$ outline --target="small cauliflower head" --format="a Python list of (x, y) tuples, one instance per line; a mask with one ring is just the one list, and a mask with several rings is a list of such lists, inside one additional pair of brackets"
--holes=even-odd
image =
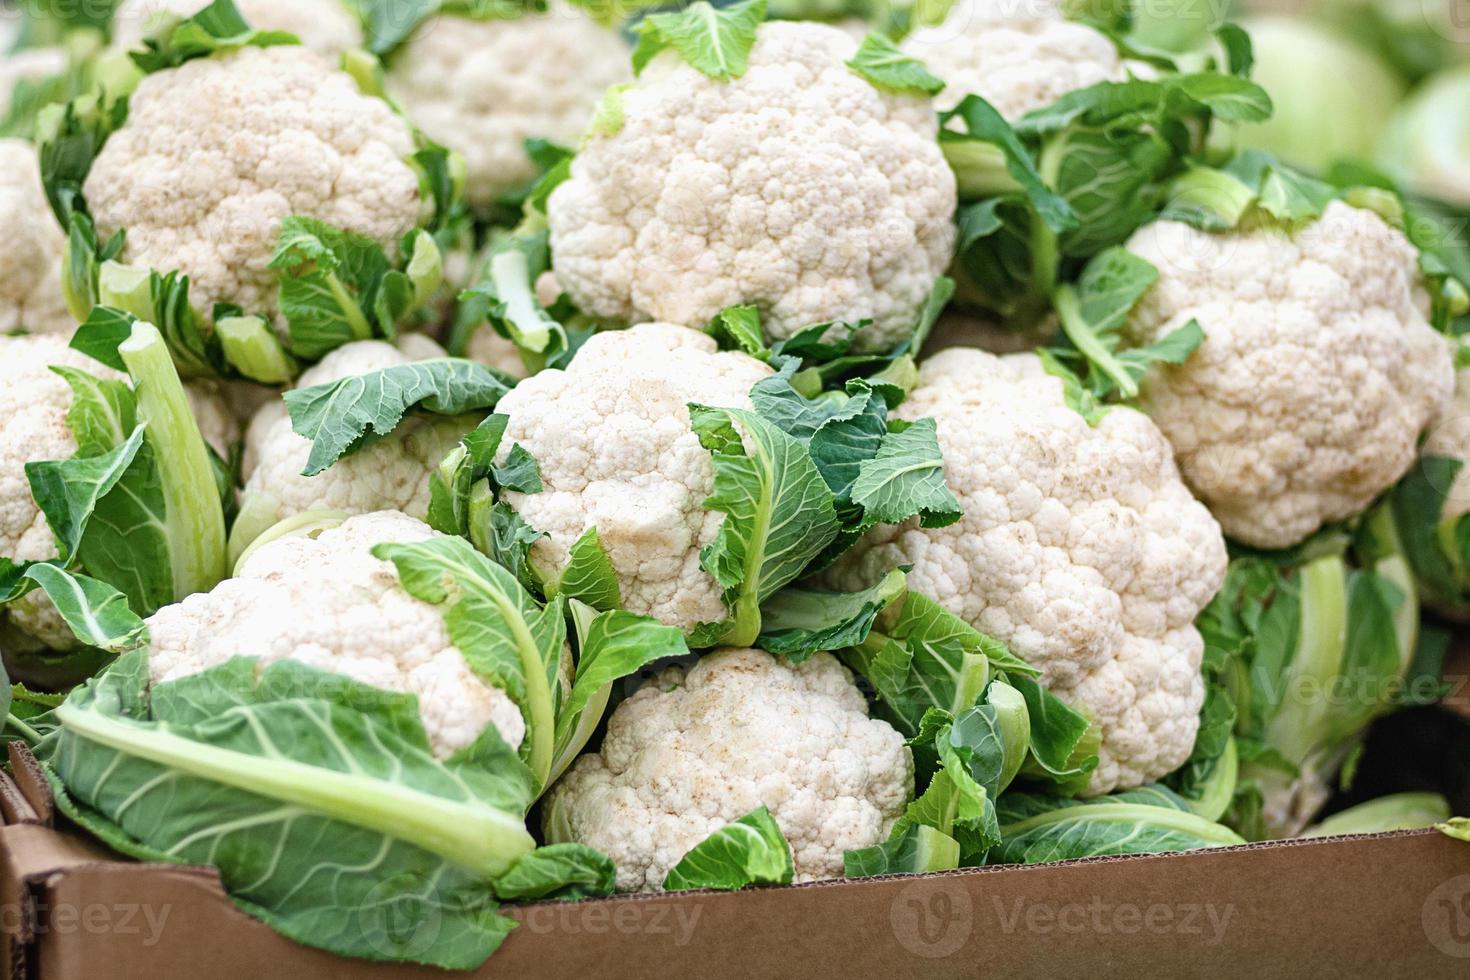
[(410, 596), (401, 586), (395, 566), (370, 554), (376, 544), (422, 542), (438, 535), (427, 525), (403, 514), (385, 511), (357, 516), (316, 535), (285, 536), (263, 545), (247, 557), (235, 577), (160, 610), (147, 620), (150, 639), (149, 668), (153, 683), (172, 681), (209, 669), (235, 657), (256, 657), (262, 664), (288, 659), (385, 690), (416, 695), (432, 752), (441, 759), (472, 744), (491, 724), (511, 747), (518, 747), (525, 735), (524, 719), (512, 698), (474, 673), (450, 639), (439, 608)]
[(476, 209), (485, 209), (535, 176), (535, 168), (522, 147), (526, 138), (543, 138), (559, 144), (574, 146), (607, 87), (631, 79), (629, 50), (616, 32), (595, 22), (583, 11), (557, 3), (544, 13), (527, 13), (511, 19), (471, 19), (446, 15), (428, 19), (394, 57), (387, 79), (390, 90), (419, 127), (433, 139), (459, 152), (466, 161), (466, 199)]
[[(249, 25), (258, 30), (283, 31), (297, 36), (305, 46), (334, 56), (363, 45), (362, 27), (341, 0), (235, 0), (236, 7)], [(141, 47), (144, 41), (172, 24), (195, 15), (209, 5), (208, 0), (124, 0), (114, 14), (111, 32), (114, 47), (129, 50)]]
[[(1457, 371), (1455, 388), (1451, 403), (1428, 432), (1423, 442), (1422, 453), (1457, 460), (1463, 464), (1447, 493), (1441, 517), (1445, 519), (1456, 518), (1470, 513), (1470, 367)], [(1426, 515), (1427, 520), (1434, 515)]]
[(707, 77), (669, 51), (659, 55), (621, 96), (622, 125), (614, 132), (591, 132), (567, 179), (550, 195), (548, 213), (554, 268), (561, 286), (582, 309), (598, 317), (633, 322), (652, 320), (701, 327), (726, 306), (754, 303), (771, 338), (782, 338), (819, 321), (872, 319), (873, 327), (860, 335), (870, 349), (889, 345), (910, 329), (929, 291), (950, 260), (954, 242), (955, 180), (938, 147), (936, 115), (930, 98), (881, 91), (845, 66), (857, 43), (838, 28), (812, 23), (771, 22), (760, 25), (745, 75), (727, 83)]
[(753, 649), (722, 649), (704, 656), (690, 668), (670, 666), (613, 711), (600, 752), (582, 756), (552, 790), (544, 811), (548, 838), (580, 842), (609, 856), (616, 863), (618, 891), (658, 891), (670, 869), (691, 849), (714, 832), (759, 807), (767, 807), (792, 847), (796, 883), (842, 877), (844, 851), (881, 843), (912, 797), (915, 768), (903, 737), (884, 721), (869, 718), (867, 704), (847, 670), (829, 654), (818, 654), (798, 666)]
[(410, 126), (383, 101), (363, 94), (349, 75), (332, 67), (328, 58), (299, 45), (265, 48), (247, 47), (147, 75), (132, 94), (127, 121), (107, 140), (85, 180), (84, 193), (102, 238), (126, 230), (122, 262), (164, 270), (178, 270), (190, 277), (190, 302), (208, 321), (215, 303), (231, 303), (268, 316), (277, 311), (277, 275), (269, 266), (283, 218), (302, 214), (371, 238), (395, 256), (399, 240), (418, 224), (421, 204), (418, 175), (407, 159), (415, 149)]
[(930, 530), (913, 523), (875, 528), (827, 574), (830, 585), (844, 590), (865, 587), (896, 566), (911, 566), (909, 585), (1012, 649), (1042, 672), (1041, 680), (1052, 692), (1090, 717), (1101, 735), (1100, 762), (1088, 785), (1090, 795), (1143, 785), (1176, 769), (1192, 753), (1204, 691), (1200, 667), (1204, 644), (1193, 622), (1223, 584), (1228, 557), (1219, 526), (1182, 483), (1167, 442), (1147, 416), (1128, 408), (1111, 408), (1094, 427), (1066, 404), (1061, 381), (1047, 374), (1034, 353), (997, 357), (974, 349), (956, 348), (934, 355), (921, 365), (919, 385), (897, 411), (903, 419), (935, 417), (948, 480), (965, 513), (960, 523)]
[[(69, 459), (79, 447), (66, 418), (72, 404), (72, 390), (64, 379), (49, 369), (53, 365), (74, 368), (108, 380), (125, 380), (125, 376), (68, 347), (68, 338), (57, 335), (0, 337), (0, 440), (0, 556), (23, 562), (57, 558), (59, 550), (46, 518), (33, 498), (24, 467), (30, 461)], [(66, 650), (76, 646), (76, 639), (44, 594), (37, 591), (8, 607), (11, 626), (48, 649)]]
[(716, 537), (725, 515), (702, 505), (713, 489), (714, 471), (711, 457), (692, 430), (687, 405), (692, 402), (723, 408), (751, 408), (749, 390), (773, 371), (742, 352), (718, 352), (715, 340), (702, 333), (670, 324), (650, 323), (591, 337), (565, 370), (545, 370), (522, 382), (500, 400), (496, 411), (509, 416), (504, 445), (521, 444), (538, 460), (543, 489), (537, 494), (506, 493), (505, 499), (529, 525), (546, 534), (532, 546), (532, 563), (541, 574), (553, 579), (567, 563), (572, 544), (593, 526), (619, 578), (623, 607), (688, 631), (700, 623), (721, 621), (727, 614), (719, 584), (700, 566), (700, 550)]
[(32, 333), (69, 333), (77, 326), (66, 307), (61, 288), (61, 263), (66, 239), (51, 211), (44, 192), (35, 148), (21, 139), (0, 139), (0, 224), (5, 230), (0, 245), (0, 335), (20, 330)]
[(1126, 80), (1128, 71), (1114, 43), (1096, 29), (1064, 19), (1057, 3), (1046, 0), (958, 0), (940, 25), (916, 28), (901, 45), (904, 52), (922, 61), (930, 71), (947, 83), (936, 102), (942, 111), (952, 108), (967, 95), (976, 94), (992, 104), (1008, 121), (1049, 105), (1067, 93), (1102, 82)]
[(1214, 235), (1177, 222), (1159, 221), (1136, 232), (1126, 247), (1156, 265), (1161, 276), (1131, 317), (1125, 332), (1134, 345), (1153, 342), (1194, 319), (1204, 331), (1204, 343), (1183, 366), (1159, 368), (1145, 380), (1141, 404), (1173, 444), (1184, 478), (1220, 521), (1229, 537), (1256, 548), (1290, 548), (1326, 524), (1358, 514), (1405, 473), (1415, 459), (1420, 435), (1444, 408), (1454, 386), (1450, 348), (1425, 317), (1427, 301), (1413, 245), (1375, 213), (1334, 201), (1317, 221), (1294, 233), (1272, 227)]
[[(430, 475), (441, 460), (481, 418), (477, 415), (443, 417), (410, 415), (388, 436), (336, 461), (328, 470), (311, 477), (301, 475), (310, 454), (311, 441), (295, 433), (283, 401), (276, 399), (259, 409), (247, 428), (242, 463), (243, 488), (240, 515), (232, 544), (237, 550), (267, 528), (285, 518), (308, 511), (323, 510), (355, 514), (391, 509), (421, 520), (428, 514)], [(357, 341), (339, 347), (301, 375), (296, 386), (303, 388), (408, 363), (445, 356), (441, 347), (421, 335), (404, 335), (397, 345), (382, 341)]]

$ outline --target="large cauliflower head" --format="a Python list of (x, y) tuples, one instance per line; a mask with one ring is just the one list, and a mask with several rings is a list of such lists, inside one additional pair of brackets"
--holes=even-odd
[(277, 311), (277, 276), (269, 267), (282, 218), (303, 214), (373, 239), (394, 255), (400, 238), (415, 227), (420, 213), (419, 177), (407, 159), (415, 148), (410, 127), (383, 101), (363, 94), (349, 75), (332, 67), (326, 57), (299, 45), (264, 48), (248, 47), (151, 74), (142, 80), (131, 98), (128, 120), (109, 138), (91, 168), (83, 190), (102, 237), (126, 229), (124, 262), (166, 270), (177, 269), (190, 277), (192, 305), (207, 318), (216, 303), (232, 303), (268, 315)]
[(704, 656), (692, 668), (670, 667), (650, 681), (612, 712), (600, 753), (584, 755), (554, 787), (544, 811), (549, 837), (580, 842), (608, 855), (616, 863), (618, 891), (659, 891), (669, 870), (693, 847), (717, 830), (761, 806), (767, 807), (791, 845), (797, 882), (842, 877), (844, 851), (880, 844), (913, 795), (913, 759), (901, 735), (883, 721), (869, 718), (867, 704), (845, 668), (827, 653), (795, 666), (756, 649), (724, 649)]
[(404, 591), (393, 563), (372, 557), (371, 548), (385, 542), (414, 543), (438, 536), (425, 523), (396, 512), (379, 512), (350, 518), (339, 526), (316, 535), (287, 536), (265, 544), (249, 555), (235, 577), (160, 610), (147, 620), (150, 639), (149, 669), (152, 682), (160, 683), (195, 674), (237, 656), (256, 657), (263, 663), (289, 659), (382, 689), (416, 695), (431, 748), (442, 759), (470, 745), (492, 724), (511, 747), (518, 747), (525, 734), (525, 722), (514, 700), (473, 673), (449, 638), (440, 610)]
[(874, 320), (863, 336), (870, 347), (881, 347), (903, 336), (952, 256), (956, 183), (938, 147), (933, 102), (926, 98), (880, 91), (845, 66), (857, 43), (837, 28), (814, 23), (761, 24), (745, 75), (728, 83), (711, 79), (666, 51), (621, 95), (623, 124), (613, 133), (593, 133), (571, 166), (571, 176), (551, 194), (548, 211), (554, 267), (561, 286), (582, 309), (601, 317), (630, 321), (653, 320), (701, 327), (723, 308), (741, 303), (759, 306), (768, 335), (781, 338), (817, 322)]
[(447, 15), (428, 19), (394, 58), (388, 77), (390, 90), (425, 134), (462, 154), (466, 162), (466, 197), (472, 206), (485, 209), (535, 176), (535, 168), (522, 147), (526, 138), (539, 137), (564, 145), (575, 145), (601, 96), (609, 86), (632, 78), (628, 48), (614, 31), (600, 25), (582, 11), (566, 5), (553, 5), (548, 11), (507, 19), (473, 20)]
[[(108, 380), (123, 380), (125, 376), (70, 348), (64, 335), (0, 337), (0, 448), (0, 556), (20, 561), (48, 560), (59, 556), (57, 545), (46, 518), (34, 500), (24, 466), (31, 461), (69, 459), (79, 447), (66, 418), (72, 404), (72, 390), (63, 378), (49, 369), (53, 365), (74, 368)], [(44, 594), (35, 591), (7, 608), (12, 627), (50, 649), (65, 650), (76, 646), (76, 639)]]
[[(338, 55), (363, 44), (362, 27), (341, 0), (235, 0), (236, 7), (249, 25), (258, 30), (283, 31), (296, 35), (305, 46), (333, 55)], [(208, 0), (124, 0), (114, 14), (111, 31), (112, 45), (124, 49), (140, 48), (143, 42), (171, 24), (196, 14), (209, 5)]]
[(1064, 19), (1057, 3), (1046, 0), (959, 0), (940, 24), (915, 29), (902, 44), (903, 51), (923, 61), (928, 69), (948, 84), (937, 98), (939, 109), (953, 108), (965, 95), (976, 94), (988, 101), (1007, 119), (1016, 119), (1030, 111), (1051, 105), (1064, 94), (1102, 82), (1125, 80), (1129, 75), (1114, 43), (1096, 29)]
[(1066, 404), (1062, 385), (1032, 353), (998, 357), (973, 349), (956, 348), (937, 354), (922, 364), (919, 385), (897, 412), (904, 419), (935, 417), (948, 480), (965, 512), (960, 522), (942, 529), (924, 529), (913, 523), (875, 528), (828, 574), (832, 585), (846, 590), (867, 586), (895, 566), (912, 566), (909, 584), (1012, 649), (1042, 671), (1042, 681), (1057, 695), (1090, 716), (1101, 734), (1100, 762), (1087, 789), (1095, 794), (1142, 785), (1179, 767), (1192, 752), (1204, 690), (1200, 669), (1203, 643), (1193, 621), (1223, 584), (1228, 558), (1219, 526), (1182, 483), (1167, 442), (1147, 416), (1127, 408), (1112, 408), (1094, 428)]
[[(439, 462), (480, 419), (478, 415), (439, 417), (410, 415), (388, 436), (336, 461), (328, 470), (311, 477), (301, 475), (310, 454), (311, 441), (295, 433), (283, 401), (273, 400), (258, 410), (247, 429), (242, 467), (244, 482), (237, 536), (231, 540), (238, 548), (279, 520), (308, 511), (327, 510), (355, 514), (391, 509), (420, 520), (428, 514), (430, 476)], [(398, 346), (382, 341), (354, 341), (335, 350), (301, 375), (297, 385), (302, 388), (444, 355), (442, 348), (420, 335), (404, 335)]]
[(77, 324), (68, 312), (61, 290), (61, 260), (66, 239), (52, 214), (43, 189), (35, 147), (20, 139), (0, 139), (0, 223), (6, 231), (0, 245), (0, 335), (21, 329), (31, 333), (59, 333), (73, 330)]
[(727, 616), (720, 586), (700, 565), (700, 550), (716, 537), (725, 515), (702, 506), (713, 489), (713, 462), (691, 427), (687, 405), (692, 402), (723, 408), (751, 408), (749, 390), (772, 372), (768, 366), (739, 352), (717, 352), (715, 340), (699, 332), (668, 324), (653, 323), (593, 336), (564, 370), (545, 370), (525, 380), (500, 400), (497, 411), (510, 416), (504, 444), (520, 443), (538, 460), (543, 488), (538, 494), (506, 493), (505, 498), (527, 523), (546, 535), (533, 545), (532, 562), (542, 573), (553, 577), (568, 561), (570, 548), (587, 529), (594, 526), (618, 576), (624, 608), (686, 630)]
[(1142, 405), (1172, 442), (1186, 480), (1222, 523), (1227, 535), (1250, 546), (1272, 549), (1292, 547), (1327, 523), (1353, 516), (1399, 479), (1414, 461), (1420, 434), (1444, 407), (1453, 387), (1452, 354), (1423, 312), (1425, 299), (1415, 248), (1377, 214), (1334, 201), (1318, 221), (1294, 233), (1272, 227), (1214, 235), (1177, 222), (1158, 222), (1137, 231), (1126, 247), (1156, 265), (1161, 275), (1132, 317), (1126, 332), (1137, 345), (1154, 341), (1194, 319), (1204, 331), (1204, 343), (1183, 366), (1162, 368), (1145, 380)]

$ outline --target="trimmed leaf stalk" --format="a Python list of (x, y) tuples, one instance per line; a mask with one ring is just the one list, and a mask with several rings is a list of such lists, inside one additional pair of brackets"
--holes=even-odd
[(135, 322), (130, 337), (117, 348), (133, 381), (137, 399), (139, 420), (146, 425), (148, 439), (156, 459), (167, 515), (164, 533), (168, 543), (175, 600), (206, 591), (228, 575), (224, 514), (207, 446), (200, 432), (169, 351), (159, 331), (150, 322)]
[(532, 852), (537, 845), (519, 817), (484, 805), (455, 801), (419, 792), (387, 780), (335, 771), (282, 758), (265, 758), (198, 742), (161, 729), (146, 729), (67, 703), (56, 709), (56, 716), (69, 734), (121, 753), (214, 782), (297, 806), (410, 843), (489, 878), (505, 873), (519, 856)]

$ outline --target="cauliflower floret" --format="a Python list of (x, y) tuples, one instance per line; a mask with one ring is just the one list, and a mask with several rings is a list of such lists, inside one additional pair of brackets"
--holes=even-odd
[(0, 139), (0, 222), (6, 230), (0, 246), (0, 334), (21, 330), (33, 333), (59, 333), (72, 331), (77, 324), (67, 310), (61, 289), (61, 261), (66, 238), (49, 208), (41, 180), (35, 147), (20, 139)]
[(871, 348), (886, 346), (909, 329), (931, 288), (950, 260), (954, 239), (955, 180), (939, 149), (933, 103), (927, 98), (881, 91), (845, 67), (857, 44), (841, 31), (821, 24), (762, 23), (744, 76), (731, 82), (715, 81), (665, 51), (622, 96), (623, 124), (615, 134), (593, 134), (548, 202), (554, 268), (561, 286), (581, 308), (599, 317), (631, 321), (654, 320), (701, 327), (723, 308), (747, 302), (759, 306), (768, 335), (783, 338), (814, 322), (874, 320), (863, 336)]
[(407, 158), (415, 149), (410, 128), (384, 101), (362, 94), (350, 76), (333, 68), (326, 57), (299, 45), (267, 48), (248, 47), (146, 76), (131, 98), (128, 120), (109, 138), (92, 167), (83, 189), (102, 238), (126, 229), (123, 262), (186, 273), (191, 279), (191, 303), (208, 320), (215, 303), (235, 303), (250, 311), (273, 314), (277, 306), (277, 277), (269, 267), (282, 218), (304, 214), (374, 239), (393, 254), (400, 239), (417, 225), (420, 209), (419, 178)]
[[(24, 467), (30, 461), (68, 459), (79, 447), (66, 418), (72, 404), (72, 390), (64, 379), (49, 369), (53, 365), (79, 369), (108, 380), (125, 380), (125, 376), (70, 348), (64, 335), (0, 337), (0, 445), (0, 556), (21, 561), (47, 560), (58, 556), (57, 544), (44, 514), (33, 499)], [(11, 622), (18, 630), (51, 650), (67, 650), (77, 645), (74, 636), (44, 594), (36, 591), (8, 607)]]
[[(306, 47), (334, 55), (362, 46), (363, 41), (361, 25), (340, 0), (235, 0), (236, 7), (249, 25), (258, 30), (284, 31), (297, 36)], [(113, 46), (124, 49), (140, 48), (145, 40), (170, 24), (195, 15), (208, 5), (208, 0), (124, 0), (114, 15), (111, 32)]]
[(716, 342), (705, 334), (669, 324), (651, 323), (591, 337), (565, 370), (546, 370), (522, 382), (501, 400), (496, 410), (510, 416), (504, 444), (521, 443), (539, 462), (543, 490), (535, 494), (506, 493), (505, 498), (532, 527), (547, 534), (533, 545), (532, 561), (542, 573), (553, 577), (567, 562), (571, 545), (589, 528), (594, 526), (618, 576), (624, 608), (684, 629), (726, 617), (721, 588), (700, 566), (699, 552), (716, 536), (725, 516), (702, 505), (713, 489), (713, 462), (691, 428), (687, 403), (750, 409), (750, 387), (773, 372), (767, 365), (739, 352), (717, 352)]
[(828, 575), (831, 586), (847, 590), (866, 586), (895, 566), (911, 565), (910, 584), (980, 630), (1001, 640), (1042, 671), (1042, 680), (1056, 695), (1087, 713), (1102, 733), (1100, 761), (1087, 790), (1094, 794), (1139, 786), (1178, 768), (1192, 751), (1205, 689), (1200, 671), (1203, 643), (1193, 621), (1222, 585), (1228, 558), (1219, 526), (1183, 485), (1164, 436), (1146, 416), (1129, 408), (1113, 408), (1094, 428), (1066, 404), (1062, 385), (1032, 353), (998, 357), (973, 349), (955, 348), (936, 355), (922, 364), (919, 385), (896, 413), (904, 419), (935, 417), (949, 484), (965, 510), (961, 522), (943, 529), (921, 529), (916, 522), (873, 529)]
[(528, 13), (512, 19), (468, 19), (445, 15), (427, 20), (394, 59), (387, 78), (390, 90), (425, 134), (464, 155), (467, 167), (466, 198), (473, 207), (485, 209), (532, 178), (536, 170), (522, 148), (525, 139), (537, 136), (564, 145), (575, 145), (601, 96), (609, 86), (632, 78), (628, 48), (613, 30), (601, 26), (580, 10), (559, 3), (544, 13)]
[(656, 891), (683, 855), (715, 831), (764, 804), (791, 844), (797, 882), (842, 877), (844, 851), (881, 843), (913, 795), (914, 762), (902, 736), (883, 721), (869, 718), (866, 702), (845, 668), (827, 653), (796, 666), (755, 649), (725, 649), (704, 656), (692, 668), (668, 667), (612, 713), (600, 753), (583, 755), (553, 789), (545, 809), (548, 835), (580, 842), (610, 856), (616, 864), (618, 891)]
[(1422, 453), (1455, 459), (1465, 463), (1448, 491), (1442, 515), (1445, 519), (1457, 517), (1470, 513), (1470, 367), (1458, 371), (1452, 401), (1441, 417), (1430, 429), (1423, 442)]
[(233, 578), (158, 611), (147, 620), (150, 638), (149, 671), (154, 684), (193, 675), (237, 656), (256, 657), (263, 663), (288, 659), (389, 691), (416, 694), (433, 753), (442, 759), (470, 745), (492, 724), (511, 747), (518, 747), (525, 735), (524, 719), (512, 698), (474, 674), (450, 639), (440, 610), (407, 594), (392, 563), (372, 557), (370, 548), (384, 542), (416, 543), (438, 536), (426, 524), (402, 514), (386, 511), (354, 517), (318, 535), (286, 536), (264, 545), (249, 556)]
[[(428, 514), (430, 474), (461, 437), (481, 420), (479, 415), (441, 417), (407, 416), (391, 435), (342, 458), (316, 477), (301, 475), (310, 454), (311, 441), (295, 433), (283, 401), (273, 400), (260, 409), (247, 428), (242, 466), (244, 485), (238, 535), (231, 539), (237, 550), (266, 528), (289, 516), (312, 510), (331, 510), (354, 514), (391, 509), (420, 520)], [(342, 345), (300, 376), (298, 387), (304, 388), (407, 363), (446, 356), (438, 345), (419, 334), (400, 337), (398, 346), (382, 341), (360, 341)]]
[(1160, 277), (1133, 315), (1126, 331), (1134, 344), (1150, 344), (1194, 318), (1206, 334), (1201, 348), (1182, 366), (1162, 368), (1145, 380), (1142, 405), (1172, 442), (1186, 481), (1219, 519), (1228, 536), (1254, 547), (1276, 549), (1294, 546), (1325, 524), (1358, 514), (1404, 474), (1415, 459), (1419, 435), (1443, 409), (1453, 389), (1451, 351), (1421, 311), (1424, 298), (1416, 251), (1406, 238), (1374, 213), (1334, 201), (1318, 221), (1295, 233), (1269, 228), (1217, 235), (1165, 220), (1137, 231), (1126, 247), (1159, 267)]
[(1064, 94), (1105, 81), (1124, 81), (1129, 74), (1113, 42), (1094, 28), (1064, 20), (1058, 3), (1047, 0), (962, 0), (953, 6), (941, 25), (916, 28), (902, 43), (903, 50), (948, 84), (936, 99), (940, 110), (952, 109), (965, 95), (980, 95), (1009, 120), (1051, 104)]

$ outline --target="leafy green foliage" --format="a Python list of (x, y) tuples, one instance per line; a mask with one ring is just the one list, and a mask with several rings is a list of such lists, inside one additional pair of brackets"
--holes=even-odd
[(408, 258), (405, 269), (395, 268), (380, 245), (368, 236), (342, 231), (310, 217), (292, 216), (285, 219), (270, 267), (280, 273), (279, 307), (288, 324), (288, 343), (292, 354), (312, 361), (348, 341), (395, 336), (397, 325), (427, 302), (442, 281), (442, 261), (433, 236), (421, 230), (409, 233), (401, 248)]
[(224, 514), (215, 469), (163, 340), (151, 325), (134, 324), (128, 339), (113, 347), (113, 353), (131, 374), (132, 384), (100, 379), (74, 368), (54, 368), (73, 390), (68, 419), (79, 448), (71, 459), (31, 461), (25, 468), (31, 493), (54, 532), (59, 556), (44, 562), (16, 562), (0, 556), (0, 602), (9, 602), (38, 586), (44, 589), (81, 642), (109, 652), (130, 648), (144, 637), (141, 618), (192, 593), (209, 589), (225, 575)]
[(1069, 347), (1052, 349), (1056, 364), (1075, 365), (1092, 404), (1111, 398), (1133, 399), (1139, 394), (1139, 383), (1153, 364), (1183, 364), (1205, 340), (1202, 328), (1193, 319), (1151, 345), (1126, 348), (1123, 330), (1131, 313), (1158, 278), (1158, 271), (1151, 263), (1117, 246), (1095, 256), (1087, 265), (1076, 284), (1059, 286), (1052, 299)]
[[(680, 630), (619, 610), (600, 613), (561, 594), (543, 605), (513, 572), (487, 558), (462, 538), (446, 536), (412, 544), (380, 544), (373, 555), (394, 562), (404, 587), (411, 595), (440, 607), (452, 641), (461, 650), (469, 667), (489, 684), (507, 692), (520, 707), (527, 726), (520, 753), (532, 776), (535, 795), (544, 790), (584, 746), (610, 698), (611, 684), (656, 660), (688, 652)], [(568, 633), (566, 619), (572, 610), (578, 656), (570, 687), (564, 689), (559, 680)]]
[(691, 66), (709, 77), (724, 81), (738, 78), (745, 73), (749, 53), (756, 41), (757, 28), (766, 14), (766, 0), (745, 0), (718, 8), (703, 0), (699, 0), (681, 10), (667, 13), (649, 13), (635, 27), (638, 37), (632, 60), (635, 74), (640, 73), (654, 57), (665, 49), (672, 48)]
[(254, 30), (240, 13), (232, 0), (214, 0), (208, 6), (174, 26), (164, 37), (145, 40), (145, 48), (130, 55), (143, 72), (150, 73), (176, 67), (189, 60), (246, 47), (267, 47), (300, 43), (295, 36), (285, 32)]
[(789, 885), (794, 875), (794, 864), (789, 844), (767, 809), (761, 807), (715, 832), (688, 852), (668, 873), (663, 884), (665, 890), (672, 891), (699, 889), (736, 890), (753, 885)]
[(451, 349), (460, 349), (468, 339), (468, 331), (487, 321), (492, 329), (516, 345), (530, 373), (561, 364), (573, 353), (572, 341), (562, 323), (537, 301), (535, 289), (535, 280), (550, 268), (549, 233), (543, 228), (509, 236), (489, 257), (482, 280), (460, 295), (461, 303), (470, 311), (457, 325), (462, 336), (451, 341)]
[(1197, 750), (1175, 780), (1185, 790), (1204, 783), (1211, 774), (1210, 750), (1226, 750), (1220, 727), (1231, 716), (1240, 760), (1240, 778), (1231, 821), (1243, 835), (1254, 838), (1282, 832), (1261, 823), (1262, 801), (1287, 799), (1301, 777), (1324, 786), (1357, 745), (1369, 722), (1400, 704), (1416, 668), (1418, 609), (1407, 582), (1387, 560), (1354, 570), (1348, 566), (1339, 548), (1275, 556), (1241, 556), (1233, 560), (1223, 590), (1198, 619), (1206, 645), (1205, 666), (1209, 688)]
[(848, 67), (880, 89), (918, 95), (935, 95), (945, 87), (945, 83), (928, 71), (921, 61), (905, 53), (887, 36), (875, 32), (866, 35), (853, 58), (846, 62)]
[(313, 443), (303, 475), (312, 476), (325, 470), (340, 458), (391, 434), (410, 409), (450, 416), (492, 408), (509, 387), (500, 375), (483, 365), (463, 359), (445, 358), (394, 366), (284, 393), (294, 432)]
[(1182, 800), (1164, 787), (1152, 786), (1102, 797), (1075, 799), (1014, 793), (1004, 795), (997, 805), (1002, 841), (989, 855), (988, 864), (1031, 864), (1090, 857), (1180, 851), (1245, 843), (1242, 838), (1228, 828), (1192, 813)]
[(760, 632), (760, 604), (796, 578), (836, 538), (839, 528), (833, 495), (810, 456), (799, 442), (754, 411), (689, 405), (692, 426), (714, 461), (714, 487), (704, 506), (727, 515), (715, 539), (701, 550), (701, 565), (723, 588), (730, 619), (697, 628), (691, 645), (749, 646)]
[[(1163, 206), (1172, 180), (1205, 144), (1212, 119), (1238, 123), (1267, 117), (1271, 106), (1263, 90), (1244, 78), (1209, 70), (1180, 75), (1170, 63), (1158, 79), (1102, 83), (1072, 92), (1008, 125), (990, 105), (971, 94), (945, 117), (942, 145), (958, 179), (962, 201), (959, 215), (958, 270), (971, 295), (1008, 323), (1028, 327), (1048, 312), (1051, 294), (1082, 262), (1123, 241)], [(1232, 50), (1236, 63), (1244, 52)]]
[[(507, 874), (512, 895), (554, 894), (565, 886), (585, 895), (604, 891), (610, 876), (586, 873), (595, 863), (561, 852), (529, 865), (519, 862), (536, 847), (522, 820), (533, 793), (532, 777), (491, 726), (474, 744), (444, 760), (432, 756), (415, 700), (286, 661), (262, 665), (240, 658), (195, 675), (148, 689), (146, 652), (124, 654), (110, 671), (79, 690), (55, 712), (62, 726), (39, 746), (39, 754), (55, 778), (58, 802), (67, 815), (120, 851), (149, 860), (215, 865), (236, 904), (295, 940), (344, 955), (471, 969), (493, 952), (513, 924), (495, 913), (496, 877)], [(416, 924), (433, 918), (438, 929), (388, 929), (379, 912), (391, 904)]]

